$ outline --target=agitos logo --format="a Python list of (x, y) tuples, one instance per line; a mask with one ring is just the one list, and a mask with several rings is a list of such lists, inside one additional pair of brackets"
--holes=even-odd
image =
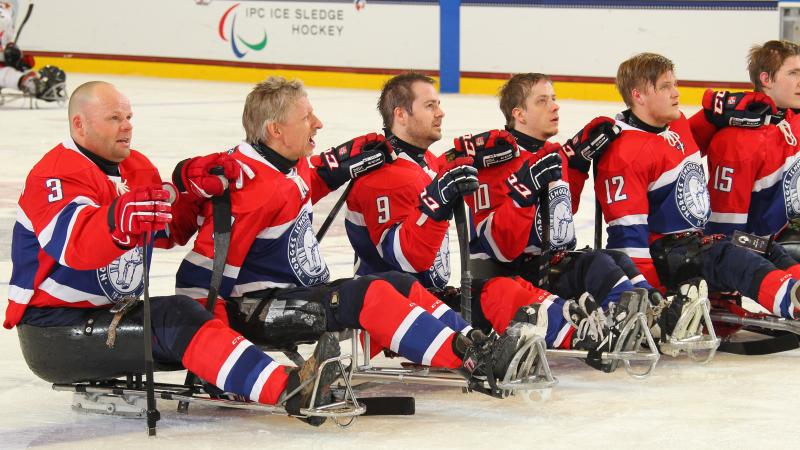
[(235, 56), (241, 60), (249, 51), (241, 51), (241, 45), (254, 51), (261, 51), (266, 47), (268, 40), (266, 30), (262, 30), (263, 36), (261, 40), (256, 43), (250, 42), (241, 37), (236, 31), (237, 14), (234, 10), (240, 6), (240, 3), (236, 3), (223, 14), (219, 22), (218, 28), (218, 32), (221, 39), (226, 42), (230, 41), (232, 50)]

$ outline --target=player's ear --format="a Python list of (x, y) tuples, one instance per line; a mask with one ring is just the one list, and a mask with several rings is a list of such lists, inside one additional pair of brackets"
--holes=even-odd
[(637, 88), (633, 88), (631, 91), (631, 98), (634, 104), (641, 104), (643, 103), (642, 96), (642, 92)]
[(276, 122), (267, 122), (265, 125), (265, 131), (264, 135), (266, 140), (272, 140), (281, 136), (282, 132), (280, 125)]
[(393, 113), (394, 118), (394, 122), (402, 125), (406, 125), (409, 114), (405, 108), (399, 106), (394, 108)]
[(83, 136), (84, 132), (84, 123), (81, 114), (75, 114), (70, 121), (72, 130), (73, 130), (81, 136)]
[(760, 80), (762, 86), (766, 88), (771, 88), (772, 82), (774, 80), (772, 80), (767, 72), (761, 72), (759, 75), (759, 82)]
[(524, 111), (523, 109), (519, 107), (514, 107), (516, 108), (513, 108), (511, 113), (515, 123), (526, 124), (526, 119), (524, 115)]

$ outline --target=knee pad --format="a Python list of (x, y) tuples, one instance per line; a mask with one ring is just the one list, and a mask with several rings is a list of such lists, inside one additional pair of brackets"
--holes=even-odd
[(650, 246), (651, 257), (660, 281), (671, 292), (676, 292), (680, 285), (693, 278), (702, 277), (702, 264), (701, 255), (713, 242), (704, 242), (702, 237), (695, 233), (668, 235), (653, 242)]
[(776, 242), (780, 244), (788, 254), (792, 258), (796, 261), (800, 262), (800, 232), (791, 228), (788, 228), (776, 238)]
[(232, 328), (243, 334), (245, 338), (258, 345), (274, 348), (294, 348), (299, 344), (316, 342), (325, 331), (327, 325), (325, 308), (322, 302), (307, 296), (308, 290), (304, 289), (294, 293), (301, 295), (291, 295), (295, 290), (290, 290), (284, 293), (280, 291), (270, 298), (254, 298), (246, 296), (241, 298), (232, 299), (228, 304), (228, 313), (231, 318)]

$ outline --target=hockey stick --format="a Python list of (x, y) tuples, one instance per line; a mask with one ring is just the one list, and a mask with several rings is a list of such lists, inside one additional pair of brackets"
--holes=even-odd
[[(598, 250), (602, 249), (602, 213), (600, 201), (596, 196), (595, 200), (594, 223), (595, 227), (594, 232), (594, 249)], [(593, 183), (597, 184), (597, 175), (598, 171), (597, 166), (598, 162), (595, 158), (592, 162), (593, 178)]]
[(460, 197), (454, 201), (454, 215), (459, 246), (461, 266), (461, 315), (467, 322), (471, 324), (471, 299), (472, 277), (469, 267), (469, 232), (466, 215), (464, 197)]
[(542, 226), (541, 241), (541, 257), (543, 258), (539, 266), (539, 270), (540, 278), (538, 287), (542, 289), (548, 289), (549, 281), (550, 258), (551, 248), (551, 235), (549, 191), (549, 185), (540, 193), (539, 208), (539, 212), (541, 219)]
[[(217, 299), (220, 291), (231, 238), (231, 204), (230, 191), (227, 187), (227, 182), (224, 178), (224, 169), (220, 167), (215, 167), (210, 170), (211, 174), (217, 175), (224, 180), (226, 188), (221, 196), (211, 197), (212, 207), (214, 235), (214, 256), (212, 264), (212, 273), (209, 285), (207, 300), (205, 309), (213, 315)], [(185, 386), (193, 387), (197, 380), (196, 375), (188, 371), (185, 381)], [(182, 413), (186, 413), (188, 409), (188, 402), (180, 401), (177, 410)]]
[(13, 42), (14, 42), (15, 46), (19, 39), (21, 32), (31, 16), (34, 5), (34, 4), (35, 3), (31, 2), (28, 7), (27, 11), (24, 17), (17, 30), (17, 33)]
[(144, 291), (143, 316), (144, 351), (145, 363), (146, 385), (146, 397), (147, 409), (146, 413), (148, 432), (148, 436), (155, 436), (157, 422), (160, 418), (160, 414), (156, 407), (154, 384), (154, 363), (152, 349), (152, 339), (151, 316), (149, 289), (149, 274), (148, 251), (150, 236), (148, 231), (143, 234), (143, 268), (144, 272), (143, 277)]
[(344, 191), (331, 210), (317, 233), (316, 238), (318, 242), (321, 242), (327, 231), (335, 219), (347, 199), (350, 192), (354, 186), (354, 180), (350, 180), (346, 186)]

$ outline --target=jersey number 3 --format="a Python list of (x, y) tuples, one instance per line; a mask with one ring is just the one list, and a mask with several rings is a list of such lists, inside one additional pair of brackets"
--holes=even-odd
[(52, 178), (51, 179), (47, 179), (45, 183), (46, 187), (50, 192), (48, 196), (48, 200), (50, 203), (62, 200), (63, 198), (63, 193), (61, 184), (61, 180)]

